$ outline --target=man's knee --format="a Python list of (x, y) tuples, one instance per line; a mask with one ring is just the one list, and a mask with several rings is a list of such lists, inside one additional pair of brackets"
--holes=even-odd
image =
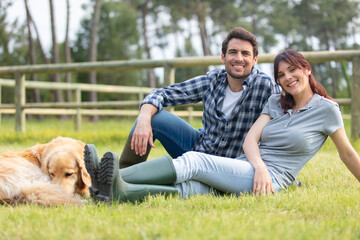
[(175, 115), (165, 110), (163, 110), (153, 115), (153, 116), (151, 120), (151, 126), (153, 130), (158, 130), (163, 129), (161, 130), (171, 129), (174, 127), (178, 126), (179, 128), (179, 121), (185, 121)]

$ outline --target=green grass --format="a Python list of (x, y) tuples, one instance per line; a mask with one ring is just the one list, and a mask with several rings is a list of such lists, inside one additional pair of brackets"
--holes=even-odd
[[(0, 239), (169, 239), (360, 239), (360, 197), (359, 184), (340, 160), (333, 144), (329, 139), (322, 149), (306, 166), (298, 177), (304, 185), (300, 188), (293, 187), (270, 196), (257, 198), (250, 195), (240, 197), (228, 196), (223, 197), (207, 196), (194, 196), (184, 200), (176, 196), (166, 198), (162, 196), (151, 197), (143, 203), (131, 204), (96, 205), (92, 202), (80, 207), (58, 207), (46, 208), (28, 205), (15, 207), (0, 204)], [(23, 135), (15, 133), (13, 119), (3, 119), (0, 129), (0, 152), (11, 150), (19, 151), (37, 143), (44, 143), (59, 135), (77, 138), (85, 142), (95, 144), (100, 154), (110, 150), (120, 153), (134, 119), (108, 120), (96, 123), (84, 122), (81, 132), (74, 132), (72, 121), (49, 120), (41, 122), (31, 121), (27, 122), (27, 132)], [(149, 158), (161, 156), (166, 153), (158, 143)], [(360, 151), (360, 141), (353, 143), (356, 150)], [(345, 120), (346, 127), (349, 131), (349, 121)], [(200, 127), (202, 123), (196, 122), (194, 127)]]

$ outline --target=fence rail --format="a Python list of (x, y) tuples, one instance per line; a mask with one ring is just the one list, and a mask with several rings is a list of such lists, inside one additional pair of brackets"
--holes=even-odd
[[(138, 106), (141, 100), (151, 89), (143, 87), (116, 86), (104, 85), (81, 84), (25, 81), (25, 74), (46, 74), (70, 72), (90, 72), (136, 70), (140, 69), (157, 68), (164, 68), (164, 80), (171, 84), (175, 82), (175, 68), (197, 67), (223, 64), (220, 57), (212, 56), (206, 57), (189, 57), (177, 58), (166, 60), (140, 60), (118, 61), (94, 62), (59, 64), (26, 65), (22, 66), (6, 66), (0, 67), (0, 76), (13, 76), (15, 80), (0, 79), (0, 87), (14, 87), (15, 93), (14, 104), (0, 104), (0, 113), (4, 113), (15, 114), (15, 129), (21, 132), (25, 132), (25, 128), (26, 114), (49, 114), (53, 115), (68, 114), (76, 116), (76, 129), (80, 129), (82, 115), (124, 115), (137, 116), (138, 110), (87, 109), (90, 108), (115, 107), (125, 107)], [(351, 137), (357, 140), (360, 136), (360, 50), (340, 50), (338, 51), (329, 51), (301, 52), (309, 62), (316, 63), (333, 61), (340, 62), (344, 61), (348, 62), (352, 62), (352, 95), (351, 99), (337, 99), (338, 103), (342, 105), (351, 105)], [(25, 89), (32, 89), (30, 88), (45, 89), (50, 89), (71, 90), (75, 91), (75, 102), (67, 103), (25, 103)], [(134, 94), (138, 94), (138, 100), (132, 101), (81, 102), (81, 93), (84, 91), (89, 91), (111, 93)], [(195, 116), (202, 116), (201, 112), (192, 110), (192, 106), (188, 106), (188, 111), (174, 111), (177, 115), (191, 118)], [(264, 54), (259, 56), (258, 63), (272, 63), (276, 54)]]

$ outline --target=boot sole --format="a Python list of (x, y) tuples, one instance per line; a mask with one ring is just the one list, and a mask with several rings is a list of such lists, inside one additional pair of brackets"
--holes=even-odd
[(95, 198), (100, 201), (111, 202), (113, 201), (113, 192), (112, 194), (116, 173), (115, 171), (119, 171), (119, 168), (115, 161), (119, 162), (115, 154), (115, 153), (110, 152), (106, 152), (100, 161), (100, 165), (97, 173), (98, 179), (98, 184), (99, 182), (98, 189), (99, 191)]
[(99, 193), (98, 188), (97, 173), (97, 169), (95, 165), (95, 161), (94, 157), (98, 157), (93, 155), (97, 153), (94, 145), (90, 144), (86, 144), (84, 150), (84, 160), (86, 169), (89, 174), (91, 178), (92, 186), (90, 186), (90, 193), (91, 197), (94, 197)]

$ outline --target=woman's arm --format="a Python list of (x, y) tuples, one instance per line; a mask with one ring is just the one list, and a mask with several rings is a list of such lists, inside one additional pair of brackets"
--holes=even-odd
[(266, 114), (262, 114), (256, 121), (252, 126), (246, 136), (243, 146), (244, 151), (247, 158), (250, 163), (251, 163), (255, 170), (253, 189), (253, 193), (258, 197), (260, 193), (264, 195), (275, 192), (274, 191), (272, 184), (271, 178), (266, 166), (263, 161), (261, 157), (258, 145), (259, 139), (260, 141), (261, 134), (265, 126), (270, 120), (270, 116)]
[(339, 156), (346, 166), (356, 178), (360, 183), (360, 160), (359, 156), (352, 146), (347, 137), (346, 134), (344, 127), (342, 127), (330, 135), (330, 136), (332, 140), (336, 146), (339, 153)]

